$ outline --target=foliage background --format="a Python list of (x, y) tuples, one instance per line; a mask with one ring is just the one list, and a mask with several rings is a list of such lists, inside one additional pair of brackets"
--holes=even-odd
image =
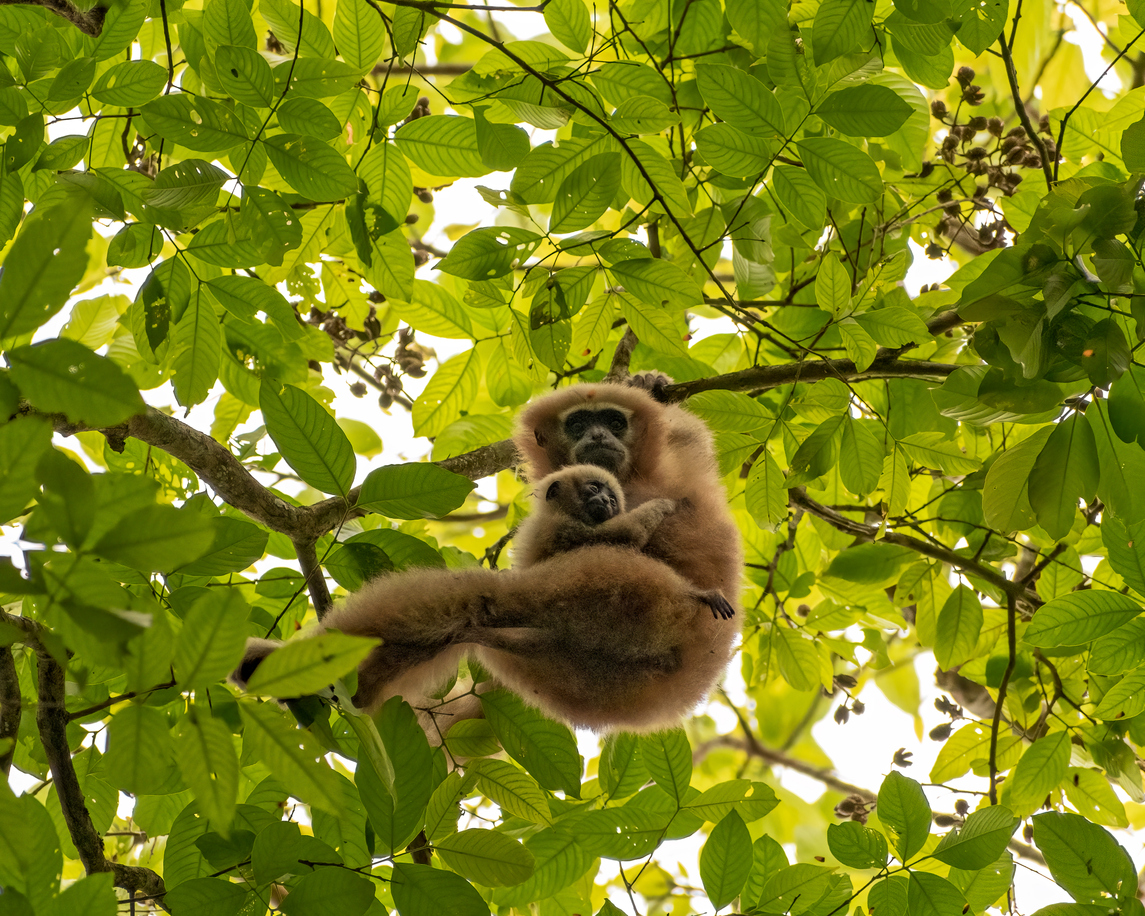
[[(1134, 362), (1142, 333), (1141, 176), (1145, 171), (1144, 11), (1135, 4), (984, 0), (617, 0), (550, 0), (541, 7), (423, 3), (130, 0), (102, 9), (61, 3), (0, 6), (0, 350), (0, 509), (20, 552), (0, 569), (0, 766), (25, 774), (26, 793), (0, 789), (0, 913), (282, 913), (695, 912), (946, 914), (1029, 909), (1013, 892), (1015, 863), (1049, 872), (1060, 900), (1044, 914), (1141, 913), (1136, 872), (1145, 704), (1143, 372)], [(294, 643), (240, 696), (223, 683), (249, 635), (289, 636), (371, 575), (416, 566), (494, 565), (526, 502), (506, 439), (516, 407), (555, 384), (654, 368), (677, 380), (666, 392), (710, 423), (747, 548), (743, 648), (723, 712), (656, 736), (613, 736), (583, 760), (574, 734), (497, 690), (432, 748), (407, 705), (390, 703), (375, 722), (314, 702), (290, 715), (260, 697), (310, 692), (352, 672), (365, 647), (339, 636)], [(941, 696), (933, 767), (922, 774), (859, 718), (875, 690), (921, 723), (919, 671), (936, 665)], [(496, 224), (448, 226), (440, 249), (420, 236), (435, 220), (434, 189), (475, 179)], [(815, 743), (810, 726), (830, 714), (888, 773), (880, 786), (859, 785)], [(1078, 15), (1093, 23), (1122, 92), (1096, 92), (1069, 34)], [(370, 467), (390, 424), (408, 418), (436, 461)], [(957, 244), (961, 269), (912, 298), (901, 284), (920, 246), (935, 259)], [(774, 775), (786, 769), (828, 787), (815, 804), (784, 790)], [(327, 408), (345, 390), (379, 404), (367, 424)], [(701, 838), (698, 875), (675, 863), (672, 840)], [(438, 361), (426, 339), (456, 341), (456, 355)], [(717, 317), (720, 333), (690, 334)]]

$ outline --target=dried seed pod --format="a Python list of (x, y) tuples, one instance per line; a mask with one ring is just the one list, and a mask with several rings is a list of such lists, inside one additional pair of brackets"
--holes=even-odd
[(358, 398), (365, 396), (367, 392), (367, 388), (365, 384), (361, 382), (352, 383), (349, 388), (351, 394)]
[(983, 147), (973, 147), (965, 152), (967, 158), (973, 161), (980, 161), (986, 158), (989, 154), (988, 150)]
[(944, 120), (948, 113), (947, 107), (943, 101), (939, 99), (931, 101), (931, 112), (934, 117), (940, 120)]
[(984, 116), (974, 116), (967, 124), (976, 131), (981, 131), (987, 129), (988, 121)]
[(943, 188), (936, 193), (936, 200), (940, 203), (947, 203), (951, 200), (953, 195), (951, 189), (947, 188)]
[(1004, 129), (1004, 123), (1000, 117), (990, 117), (987, 122), (987, 129), (994, 137), (1001, 137)]
[(957, 72), (956, 76), (959, 82), (965, 87), (970, 86), (976, 75), (974, 70), (967, 66), (961, 66)]

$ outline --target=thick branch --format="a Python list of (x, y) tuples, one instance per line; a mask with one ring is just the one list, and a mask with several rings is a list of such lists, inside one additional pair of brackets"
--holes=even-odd
[[(16, 740), (21, 720), (22, 710), (20, 687), (13, 655), (10, 646), (0, 647), (0, 776), (7, 778), (14, 758)], [(12, 746), (4, 750), (5, 742), (12, 740)]]
[[(957, 553), (947, 547), (888, 530), (882, 536), (883, 542), (905, 547), (923, 555), (949, 564), (1000, 589), (1015, 600), (1035, 609), (1042, 604), (1041, 599), (1022, 582), (1010, 580), (998, 570)], [(803, 488), (794, 488), (789, 491), (791, 503), (818, 517), (838, 530), (857, 537), (873, 540), (878, 534), (878, 528), (853, 520), (809, 498)]]
[(629, 326), (617, 345), (609, 371), (604, 380), (608, 382), (622, 382), (629, 376), (629, 368), (632, 354), (638, 342), (638, 338)]
[(86, 35), (97, 37), (101, 34), (106, 14), (106, 9), (102, 7), (95, 7), (87, 11), (81, 10), (67, 0), (0, 0), (0, 5), (34, 5), (43, 7), (70, 22)]
[(866, 370), (860, 371), (850, 359), (820, 360), (770, 366), (758, 366), (725, 375), (699, 379), (667, 387), (663, 393), (667, 401), (681, 401), (702, 391), (716, 390), (747, 391), (764, 390), (798, 382), (806, 382), (835, 378), (848, 382), (885, 378), (908, 378), (940, 382), (946, 379), (959, 365), (916, 360), (902, 360), (895, 351), (883, 351)]

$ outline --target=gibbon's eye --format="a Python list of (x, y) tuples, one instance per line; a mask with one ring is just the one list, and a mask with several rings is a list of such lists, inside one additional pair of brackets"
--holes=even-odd
[(546, 493), (546, 501), (551, 500), (556, 497), (560, 489), (560, 485), (559, 481), (553, 481), (550, 485)]
[(591, 481), (586, 484), (586, 489), (591, 493), (598, 493), (601, 489), (601, 484), (595, 481)]

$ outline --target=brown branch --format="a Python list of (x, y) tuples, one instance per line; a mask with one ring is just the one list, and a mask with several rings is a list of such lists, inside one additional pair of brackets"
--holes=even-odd
[(1014, 595), (1007, 594), (1007, 624), (1008, 660), (999, 687), (991, 728), (989, 758), (989, 797), (991, 805), (997, 805), (997, 785), (998, 779), (997, 756), (997, 748), (1008, 686), (1016, 664), (1016, 623), (1018, 615)]
[[(66, 825), (87, 874), (112, 872), (115, 886), (153, 898), (161, 898), (165, 891), (163, 879), (151, 869), (110, 862), (104, 855), (103, 839), (94, 827), (73, 763), (67, 736), (69, 718), (65, 704), (65, 676), (63, 667), (46, 651), (41, 642), (28, 631), (30, 639), (35, 639), (38, 687), (37, 724)], [(7, 622), (23, 619), (4, 615)]]
[[(2, 646), (0, 650), (0, 776), (6, 779), (10, 771), (15, 752), (15, 742), (17, 738), (22, 714), (22, 705), (19, 681), (12, 652), (10, 646)], [(4, 743), (10, 739), (12, 743), (11, 747), (4, 751)]]
[(628, 327), (617, 345), (609, 371), (605, 377), (604, 382), (620, 383), (629, 377), (629, 368), (632, 354), (638, 342), (638, 338), (630, 326)]
[(323, 572), (317, 558), (314, 540), (295, 540), (293, 543), (308, 590), (318, 618), (322, 620), (333, 606), (333, 602), (327, 586)]
[[(923, 555), (949, 564), (998, 588), (1016, 601), (1020, 601), (1032, 608), (1039, 607), (1042, 603), (1040, 597), (1022, 582), (1010, 580), (998, 570), (957, 553), (946, 547), (892, 531), (886, 531), (882, 537), (883, 542), (905, 547)], [(826, 522), (838, 530), (859, 538), (874, 540), (878, 532), (878, 528), (848, 518), (808, 497), (802, 486), (789, 491), (792, 505), (796, 505)]]
[(71, 23), (85, 35), (97, 37), (101, 34), (106, 14), (106, 9), (98, 6), (86, 11), (80, 9), (67, 0), (0, 0), (0, 5), (27, 5), (40, 6), (57, 15)]

